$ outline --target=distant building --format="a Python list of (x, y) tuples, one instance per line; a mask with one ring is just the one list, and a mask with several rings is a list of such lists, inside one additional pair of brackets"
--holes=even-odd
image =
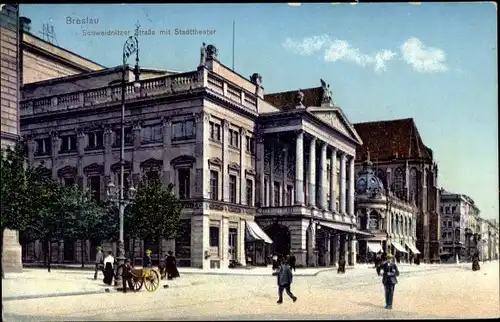
[[(356, 218), (354, 208), (354, 164), (356, 148), (362, 141), (340, 108), (334, 105), (327, 85), (322, 80), (321, 87), (264, 95), (261, 76), (256, 73), (248, 79), (234, 72), (218, 61), (216, 48), (209, 45), (196, 70), (180, 73), (157, 70), (138, 69), (140, 76), (129, 68), (125, 69), (127, 110), (125, 137), (121, 139), (119, 131), (121, 102), (121, 68), (112, 68), (32, 83), (25, 85), (21, 113), (21, 127), (28, 144), (28, 160), (33, 166), (44, 165), (47, 175), (65, 184), (77, 183), (93, 190), (96, 200), (105, 199), (105, 187), (111, 180), (118, 184), (120, 139), (125, 140), (125, 186), (136, 185), (141, 178), (153, 176), (175, 185), (176, 193), (185, 204), (181, 222), (182, 230), (176, 241), (164, 241), (159, 250), (152, 239), (141, 241), (126, 240), (126, 252), (140, 256), (145, 247), (151, 248), (154, 254), (174, 249), (179, 265), (197, 267), (227, 267), (232, 259), (244, 264), (262, 265), (271, 251), (283, 254), (294, 253), (300, 266), (332, 265), (343, 255), (353, 264), (356, 257), (356, 239), (366, 235), (356, 229)], [(82, 252), (87, 260), (93, 257), (93, 250), (101, 241), (67, 241), (53, 244), (55, 261), (64, 262), (80, 261)], [(26, 260), (40, 260), (41, 246), (26, 245)], [(135, 90), (131, 82), (139, 77), (140, 90)], [(117, 245), (106, 243), (105, 248), (114, 249)]]
[(361, 171), (363, 162), (369, 153), (374, 166), (376, 175), (380, 178), (386, 189), (393, 192), (396, 197), (411, 204), (416, 203), (418, 213), (416, 227), (417, 247), (423, 258), (424, 262), (439, 262), (440, 247), (439, 190), (437, 186), (438, 168), (433, 157), (432, 150), (424, 144), (413, 119), (398, 119), (400, 120), (379, 121), (353, 124), (356, 130), (363, 141), (363, 146), (358, 146), (356, 154), (356, 162), (357, 172)]
[(479, 241), (481, 234), (481, 227), (478, 223), (480, 213), (473, 200), (465, 194), (451, 193), (441, 188), (440, 195), (441, 203), (440, 207), (441, 217), (441, 239), (443, 250), (443, 255), (450, 254), (454, 256), (458, 254), (460, 258), (467, 258), (474, 253), (479, 245)]
[(360, 262), (371, 262), (377, 253), (381, 252), (394, 254), (397, 261), (401, 261), (408, 262), (420, 254), (416, 246), (417, 209), (415, 205), (400, 199), (391, 192), (385, 188), (384, 184), (373, 169), (373, 164), (369, 158), (364, 161), (362, 170), (357, 174), (356, 183), (356, 211), (359, 229), (373, 235), (358, 241)]

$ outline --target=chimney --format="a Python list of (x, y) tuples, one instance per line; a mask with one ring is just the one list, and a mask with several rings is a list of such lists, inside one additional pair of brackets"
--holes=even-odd
[(25, 32), (30, 32), (31, 26), (31, 21), (29, 18), (22, 16), (23, 17), (19, 17), (20, 29), (20, 31)]

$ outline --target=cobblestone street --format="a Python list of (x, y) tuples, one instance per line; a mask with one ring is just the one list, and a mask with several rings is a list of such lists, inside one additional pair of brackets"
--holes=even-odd
[[(479, 272), (472, 272), (470, 264), (433, 266), (400, 266), (401, 274), (396, 290), (393, 310), (388, 311), (383, 308), (384, 302), (382, 285), (374, 270), (363, 266), (347, 271), (347, 275), (338, 275), (333, 271), (326, 271), (314, 276), (296, 276), (292, 290), (298, 297), (296, 304), (287, 298), (281, 306), (276, 304), (277, 295), (275, 276), (185, 274), (178, 280), (161, 283), (170, 285), (167, 289), (162, 287), (156, 292), (149, 293), (145, 291), (135, 294), (124, 294), (113, 291), (107, 294), (99, 281), (93, 281), (86, 271), (63, 272), (53, 271), (49, 279), (41, 277), (47, 272), (35, 269), (25, 273), (26, 279), (17, 282), (11, 277), (4, 281), (3, 290), (5, 316), (7, 321), (151, 319), (155, 320), (250, 319), (345, 319), (478, 318), (499, 317), (499, 262), (485, 263)], [(59, 291), (38, 298), (23, 299), (20, 291), (10, 292), (10, 288), (21, 288), (25, 294), (36, 294), (34, 283), (46, 283), (46, 290), (50, 283), (58, 283)], [(78, 295), (64, 296), (66, 292), (82, 292)], [(37, 274), (41, 280), (30, 279)]]

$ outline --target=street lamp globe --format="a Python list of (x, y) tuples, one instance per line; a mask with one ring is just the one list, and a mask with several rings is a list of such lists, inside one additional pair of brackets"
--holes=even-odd
[(137, 192), (137, 189), (132, 186), (132, 187), (129, 188), (129, 199), (133, 200), (133, 198), (134, 200)]
[(116, 187), (112, 181), (110, 181), (107, 186), (107, 196), (111, 198), (114, 198), (116, 195)]

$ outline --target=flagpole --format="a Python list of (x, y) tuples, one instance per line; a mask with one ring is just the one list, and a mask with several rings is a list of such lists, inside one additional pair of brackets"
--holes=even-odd
[(235, 56), (234, 58), (235, 52), (235, 22), (233, 19), (233, 30), (232, 47), (232, 69), (234, 72), (234, 66)]

